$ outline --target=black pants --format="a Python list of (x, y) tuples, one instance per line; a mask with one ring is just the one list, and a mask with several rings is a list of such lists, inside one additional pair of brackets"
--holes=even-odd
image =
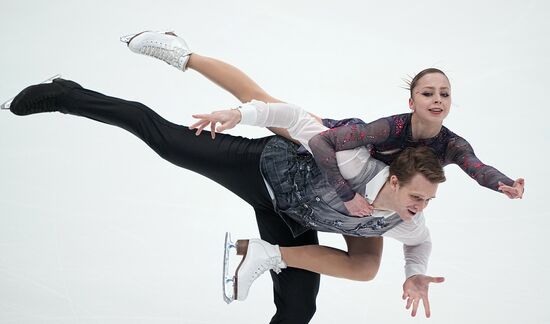
[[(199, 136), (184, 126), (174, 124), (164, 119), (143, 104), (106, 96), (93, 91), (74, 86), (60, 101), (63, 112), (88, 118), (125, 129), (138, 137), (164, 159), (178, 166), (198, 173), (218, 183), (248, 202), (254, 209), (261, 238), (273, 244), (288, 246), (318, 244), (317, 232), (309, 231), (295, 238), (281, 218), (274, 210), (261, 175), (259, 166), (261, 153), (269, 138), (251, 139), (223, 134), (217, 134), (215, 140), (210, 139), (210, 134), (203, 133)], [(274, 299), (277, 310), (270, 323), (308, 323), (317, 309), (315, 302), (319, 287), (320, 275), (315, 273), (295, 268), (287, 268), (277, 275), (272, 271)]]

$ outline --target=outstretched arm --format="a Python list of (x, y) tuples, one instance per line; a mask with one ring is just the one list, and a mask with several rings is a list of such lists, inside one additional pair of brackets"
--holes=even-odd
[(446, 163), (455, 163), (465, 172), (474, 179), (481, 185), (490, 189), (501, 192), (511, 199), (518, 198), (522, 198), (524, 190), (525, 183), (523, 178), (516, 179), (515, 181), (509, 178), (494, 167), (485, 164), (476, 156), (472, 147), (466, 140), (458, 136), (448, 143), (446, 158)]
[(406, 262), (405, 268), (407, 276), (407, 278), (403, 285), (403, 293), (402, 298), (407, 301), (406, 304), (406, 310), (412, 308), (411, 316), (415, 317), (420, 302), (422, 301), (425, 311), (426, 317), (430, 317), (431, 313), (428, 292), (430, 282), (431, 283), (440, 283), (444, 281), (444, 277), (433, 277), (425, 275), (429, 256), (431, 249), (431, 242), (428, 235), (427, 239), (419, 245), (404, 245), (405, 258)]
[(306, 111), (295, 105), (284, 103), (268, 103), (255, 100), (244, 104), (237, 109), (232, 109), (216, 111), (209, 114), (196, 114), (192, 116), (200, 120), (189, 127), (191, 129), (197, 129), (197, 135), (201, 133), (204, 128), (210, 125), (212, 138), (215, 138), (215, 133), (230, 129), (236, 126), (237, 124), (284, 129), (288, 135), (286, 137), (303, 145), (309, 150), (308, 142), (311, 137), (328, 129), (314, 117)]
[[(219, 60), (193, 53), (190, 56), (187, 67), (198, 72), (237, 98), (240, 102), (244, 103), (256, 100), (268, 103), (283, 103), (282, 101), (269, 95), (266, 91), (261, 88), (258, 84), (242, 71), (234, 66)], [(286, 129), (278, 127), (268, 127), (269, 130), (276, 134), (291, 139)], [(311, 115), (320, 120), (317, 116)]]
[(428, 296), (429, 283), (439, 283), (444, 281), (444, 277), (434, 277), (426, 276), (427, 268), (432, 245), (429, 231), (425, 224), (425, 219), (423, 213), (416, 214), (414, 221), (402, 222), (397, 226), (385, 233), (383, 236), (392, 237), (404, 243), (403, 248), (404, 251), (406, 280), (403, 285), (403, 293), (402, 298), (407, 300), (406, 308), (409, 309), (412, 305), (412, 316), (416, 315), (420, 301), (422, 301), (426, 313), (426, 317), (430, 317), (430, 308)]

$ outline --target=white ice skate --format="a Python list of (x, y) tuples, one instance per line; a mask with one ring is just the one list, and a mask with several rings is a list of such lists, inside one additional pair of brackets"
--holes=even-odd
[(185, 70), (190, 56), (192, 53), (184, 40), (172, 32), (145, 31), (140, 33), (123, 36), (119, 39), (123, 42), (127, 44), (131, 51), (140, 54), (146, 55), (163, 61), (183, 71)]
[[(278, 245), (273, 245), (259, 239), (241, 240), (237, 240), (236, 244), (231, 241), (230, 233), (228, 231), (225, 236), (224, 253), (223, 278), (223, 293), (224, 301), (228, 304), (235, 300), (244, 301), (247, 296), (250, 288), (255, 279), (268, 270), (274, 270), (277, 274), (283, 269), (287, 267), (281, 256), (280, 250)], [(229, 276), (229, 261), (231, 248), (236, 248), (236, 255), (242, 255), (243, 257), (233, 276)]]
[[(4, 109), (6, 110), (10, 109), (11, 105), (12, 102), (15, 97), (13, 97), (3, 103), (2, 104), (0, 107), (0, 109)], [(47, 83), (53, 81), (53, 80), (61, 77), (62, 76), (58, 74), (56, 75), (55, 75), (40, 83)]]

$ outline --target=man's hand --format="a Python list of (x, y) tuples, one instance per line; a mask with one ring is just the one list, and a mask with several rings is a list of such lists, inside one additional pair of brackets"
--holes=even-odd
[[(188, 127), (191, 129), (197, 129), (196, 134), (198, 136), (206, 126), (210, 125), (212, 139), (215, 139), (215, 132), (221, 132), (225, 130), (230, 129), (234, 127), (240, 122), (241, 118), (241, 112), (237, 109), (232, 109), (228, 110), (216, 111), (209, 114), (198, 114), (192, 115), (192, 117), (200, 120)], [(218, 122), (222, 125), (216, 126)]]
[(343, 203), (350, 214), (350, 215), (360, 217), (368, 216), (372, 215), (373, 208), (364, 197), (357, 193), (356, 193), (353, 199)]
[(412, 311), (411, 316), (415, 316), (417, 312), (420, 301), (421, 299), (423, 301), (426, 317), (429, 318), (431, 314), (428, 296), (428, 289), (430, 283), (440, 283), (444, 281), (444, 277), (432, 277), (418, 274), (420, 275), (415, 275), (408, 278), (403, 285), (403, 300), (407, 299), (406, 307), (407, 311), (412, 306)]

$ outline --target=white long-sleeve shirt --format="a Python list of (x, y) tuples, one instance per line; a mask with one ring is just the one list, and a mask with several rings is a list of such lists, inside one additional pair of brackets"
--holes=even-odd
[[(298, 141), (310, 152), (309, 141), (312, 137), (328, 129), (299, 106), (285, 103), (268, 103), (254, 100), (241, 106), (241, 124), (264, 127), (275, 127), (286, 128), (292, 138)], [(392, 237), (403, 243), (405, 262), (405, 273), (407, 278), (417, 274), (425, 274), (431, 250), (431, 240), (429, 231), (425, 224), (424, 214), (420, 212), (410, 221), (404, 221), (382, 235)], [(345, 179), (350, 179), (356, 176), (371, 156), (365, 147), (360, 147), (356, 149), (336, 152), (338, 166)], [(367, 183), (365, 192), (367, 201), (372, 204), (389, 176), (389, 166), (379, 172), (372, 180)], [(388, 217), (396, 212), (374, 210), (373, 217)]]

